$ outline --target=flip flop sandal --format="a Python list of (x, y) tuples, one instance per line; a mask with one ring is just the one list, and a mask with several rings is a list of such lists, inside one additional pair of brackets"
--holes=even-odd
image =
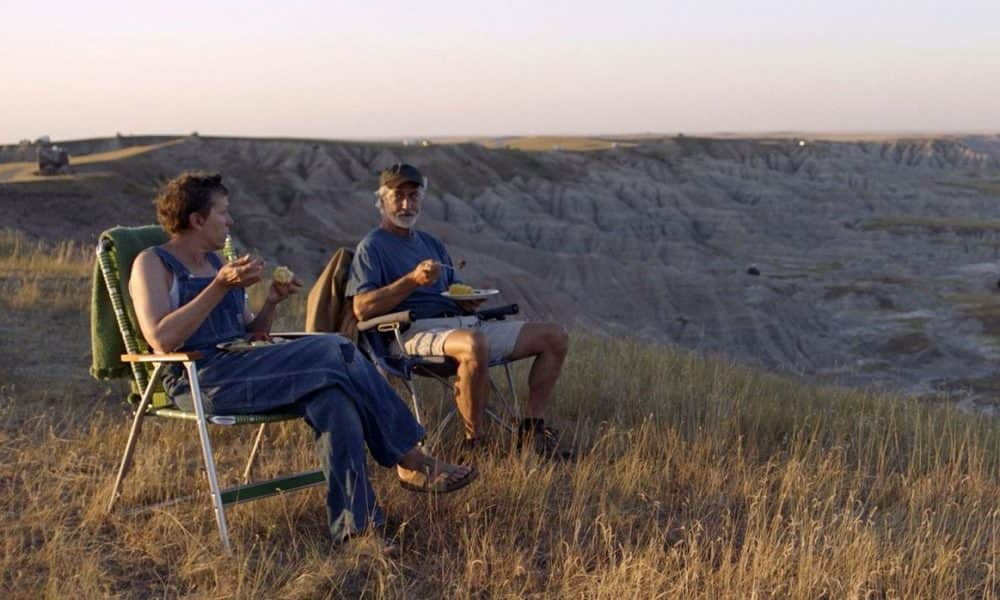
[(400, 486), (409, 491), (430, 494), (440, 494), (453, 492), (466, 486), (474, 481), (478, 476), (478, 471), (473, 467), (471, 467), (467, 474), (459, 479), (449, 481), (451, 472), (445, 471), (438, 473), (437, 477), (432, 481), (428, 472), (422, 472), (423, 481), (422, 485), (409, 482), (399, 479)]

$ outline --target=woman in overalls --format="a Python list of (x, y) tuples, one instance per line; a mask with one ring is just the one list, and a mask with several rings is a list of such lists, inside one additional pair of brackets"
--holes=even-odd
[[(196, 362), (207, 412), (238, 414), (278, 411), (301, 414), (317, 434), (316, 447), (328, 483), (327, 500), (329, 533), (339, 542), (371, 525), (382, 525), (384, 518), (367, 475), (365, 447), (380, 465), (397, 467), (400, 482), (406, 489), (435, 493), (449, 492), (468, 485), (478, 474), (472, 468), (447, 464), (423, 453), (417, 445), (425, 433), (402, 401), (349, 340), (337, 335), (316, 335), (242, 352), (226, 352), (217, 346), (251, 335), (266, 335), (270, 329), (276, 306), (302, 286), (297, 280), (282, 284), (272, 281), (264, 305), (256, 316), (247, 309), (244, 289), (262, 279), (263, 261), (246, 255), (225, 265), (215, 252), (222, 248), (233, 221), (228, 212), (228, 192), (219, 175), (186, 172), (165, 185), (156, 200), (158, 221), (171, 234), (168, 243), (142, 251), (133, 266), (129, 287), (143, 336), (156, 353), (200, 351), (204, 357)], [(168, 395), (181, 408), (193, 410), (188, 383), (182, 368), (175, 364), (162, 379)]]

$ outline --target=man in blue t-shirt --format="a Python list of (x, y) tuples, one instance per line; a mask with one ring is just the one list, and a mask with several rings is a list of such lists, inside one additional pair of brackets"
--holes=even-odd
[(455, 399), (465, 426), (464, 448), (472, 449), (482, 445), (482, 424), (488, 396), (488, 366), (491, 361), (502, 359), (517, 360), (534, 356), (529, 376), (529, 396), (518, 432), (518, 448), (526, 444), (543, 456), (559, 459), (572, 459), (575, 453), (560, 446), (556, 430), (544, 424), (544, 415), (568, 350), (568, 335), (562, 327), (553, 323), (527, 323), (519, 321), (481, 321), (473, 313), (483, 300), (457, 301), (442, 295), (452, 283), (458, 283), (452, 261), (442, 243), (431, 234), (413, 229), (428, 182), (416, 167), (408, 164), (395, 164), (381, 172), (375, 203), (381, 215), (380, 225), (365, 236), (357, 246), (345, 295), (353, 297), (354, 316), (362, 320), (401, 310), (412, 310), (416, 320), (402, 336), (405, 351), (410, 355), (452, 357), (458, 364)]

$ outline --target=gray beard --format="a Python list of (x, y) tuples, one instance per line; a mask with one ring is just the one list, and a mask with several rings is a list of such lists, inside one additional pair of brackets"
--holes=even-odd
[(397, 227), (411, 230), (418, 220), (419, 216), (419, 213), (409, 216), (403, 216), (388, 214), (385, 215), (390, 222)]

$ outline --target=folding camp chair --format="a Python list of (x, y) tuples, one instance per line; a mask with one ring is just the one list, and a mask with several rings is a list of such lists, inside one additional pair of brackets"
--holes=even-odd
[[(415, 418), (423, 425), (423, 409), (413, 379), (414, 375), (432, 378), (440, 383), (443, 387), (438, 407), (439, 414), (444, 411), (443, 405), (447, 402), (451, 405), (445, 415), (427, 438), (426, 446), (432, 446), (457, 412), (451, 397), (452, 391), (450, 378), (457, 373), (457, 362), (447, 356), (415, 356), (406, 354), (400, 337), (414, 319), (410, 311), (401, 311), (358, 322), (357, 327), (360, 334), (359, 346), (387, 379), (394, 378), (402, 382), (410, 394)], [(514, 432), (518, 419), (516, 390), (509, 359), (490, 361), (489, 368), (502, 366), (506, 376), (509, 397), (503, 393), (493, 379), (489, 377), (493, 403), (499, 408), (500, 414), (488, 406), (485, 411), (487, 416), (510, 433)], [(479, 311), (474, 314), (481, 320), (503, 320), (507, 316), (519, 313), (517, 303), (505, 306)], [(399, 354), (390, 353), (389, 346), (394, 339), (399, 349)]]
[[(423, 425), (425, 412), (413, 383), (414, 375), (433, 378), (442, 384), (443, 390), (439, 408), (449, 399), (451, 390), (449, 378), (455, 375), (457, 363), (446, 357), (391, 356), (388, 349), (393, 335), (398, 342), (400, 333), (408, 327), (413, 317), (409, 312), (397, 312), (357, 323), (354, 318), (351, 298), (346, 296), (346, 292), (354, 249), (349, 247), (339, 247), (334, 254), (308, 294), (305, 330), (312, 332), (336, 332), (357, 340), (358, 346), (386, 379), (397, 379), (403, 383), (410, 395), (415, 418)], [(490, 367), (503, 365), (507, 379), (509, 400), (490, 377), (490, 384), (503, 416), (488, 408), (486, 415), (512, 433), (512, 424), (517, 422), (517, 403), (516, 390), (508, 361), (502, 360), (491, 363)], [(477, 312), (481, 319), (501, 319), (518, 312), (518, 305), (512, 305)], [(428, 438), (428, 445), (432, 443), (454, 417), (455, 410), (453, 406)]]
[[(97, 267), (95, 271), (95, 307), (92, 311), (92, 336), (102, 336), (103, 321), (115, 320), (120, 338), (126, 353), (119, 358), (131, 368), (117, 367), (95, 370), (93, 375), (103, 378), (130, 375), (132, 390), (128, 398), (134, 409), (132, 426), (107, 508), (109, 513), (114, 509), (124, 479), (129, 470), (144, 418), (151, 416), (196, 421), (215, 515), (222, 543), (227, 553), (231, 553), (225, 510), (226, 506), (258, 499), (289, 491), (322, 484), (326, 481), (322, 471), (315, 470), (258, 482), (249, 482), (254, 461), (259, 451), (267, 423), (302, 418), (295, 414), (245, 414), (233, 415), (206, 413), (195, 361), (202, 357), (199, 352), (152, 354), (137, 325), (127, 286), (120, 274), (129, 271), (133, 260), (142, 249), (165, 242), (168, 235), (158, 226), (137, 228), (115, 228), (102, 233), (97, 249)], [(260, 424), (243, 475), (243, 484), (220, 489), (207, 424), (222, 425)], [(182, 363), (189, 381), (194, 407), (194, 413), (178, 409), (170, 403), (160, 384), (165, 367), (172, 363)], [(140, 510), (168, 505), (187, 499), (180, 498), (140, 508)], [(98, 299), (101, 289), (98, 277), (102, 278), (107, 297)], [(105, 314), (112, 310), (114, 315), (113, 319)]]

